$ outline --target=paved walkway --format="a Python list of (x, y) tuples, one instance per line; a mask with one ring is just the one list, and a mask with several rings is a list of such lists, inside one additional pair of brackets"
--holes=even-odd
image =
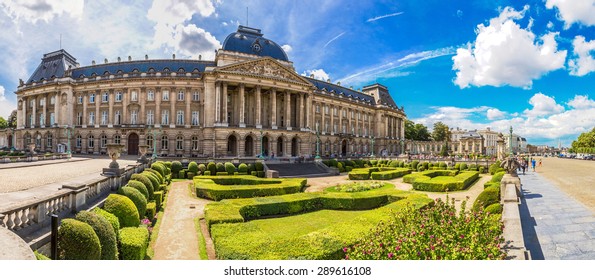
[[(520, 175), (524, 195), (521, 206), (521, 218), (525, 245), (530, 252), (533, 260), (595, 260), (595, 214), (586, 207), (560, 190), (557, 186), (535, 172), (530, 172), (525, 175)], [(585, 185), (586, 188), (594, 186)]]

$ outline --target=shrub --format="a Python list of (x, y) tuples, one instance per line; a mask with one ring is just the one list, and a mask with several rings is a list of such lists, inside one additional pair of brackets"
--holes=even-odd
[(455, 171), (456, 170), (460, 170), (460, 166), (461, 164), (460, 163), (456, 163), (454, 166)]
[(374, 180), (390, 180), (395, 178), (399, 178), (403, 176), (411, 173), (411, 170), (402, 168), (396, 168), (398, 169), (390, 170), (373, 172), (371, 173), (370, 178)]
[(231, 176), (226, 176), (205, 178), (203, 177), (198, 177), (194, 180), (197, 196), (218, 201), (222, 199), (258, 197), (288, 194), (299, 192), (306, 186), (306, 179), (297, 178), (295, 179), (262, 179), (249, 176)]
[(248, 167), (245, 163), (241, 163), (238, 167), (238, 172), (243, 173), (248, 173)]
[(226, 171), (218, 172), (220, 171), (218, 171), (216, 175), (219, 176), (227, 176), (230, 174)]
[(370, 160), (370, 165), (372, 166), (376, 166), (378, 164), (378, 160)]
[(186, 178), (186, 170), (181, 170), (177, 172), (178, 176), (177, 178), (182, 179)]
[(447, 164), (445, 162), (441, 162), (440, 161), (439, 166), (441, 169), (446, 169), (447, 168)]
[(348, 176), (350, 180), (368, 180), (370, 177), (370, 170), (366, 168), (358, 168), (360, 169), (355, 169), (350, 172), (349, 172)]
[(373, 230), (366, 235), (362, 236), (358, 242), (343, 249), (345, 258), (359, 260), (438, 260), (491, 260), (504, 259), (507, 253), (499, 248), (504, 241), (502, 237), (502, 223), (497, 215), (490, 215), (465, 211), (465, 200), (458, 215), (456, 210), (454, 200), (452, 202), (447, 199), (446, 203), (439, 199), (433, 204), (420, 210), (410, 209), (406, 211), (392, 213), (390, 219), (382, 222)]
[(119, 236), (120, 224), (118, 218), (114, 215), (98, 207), (97, 207), (92, 210), (92, 211), (97, 214), (103, 217), (109, 222), (113, 229), (116, 237), (116, 240), (119, 240)]
[(148, 168), (144, 170), (143, 173), (146, 172), (148, 172), (152, 174), (158, 179), (158, 183), (160, 184), (165, 182), (164, 179), (164, 177), (157, 171), (151, 168)]
[(121, 239), (120, 243), (121, 259), (124, 260), (142, 260), (145, 258), (149, 240), (149, 233), (147, 227), (131, 227), (127, 228), (123, 228), (120, 232)]
[(100, 241), (97, 235), (89, 224), (73, 219), (63, 219), (58, 232), (58, 242), (59, 258), (67, 260), (99, 260), (101, 257), (101, 248)]
[(129, 187), (122, 187), (117, 193), (125, 196), (129, 198), (134, 204), (135, 205), (139, 215), (139, 218), (144, 217), (146, 210), (147, 204), (147, 200), (137, 189)]
[(155, 217), (157, 210), (157, 208), (156, 201), (151, 201), (147, 203), (146, 210), (146, 216), (149, 220), (153, 220)]
[(265, 172), (263, 171), (257, 171), (257, 177), (262, 178), (266, 177), (265, 176)]
[(354, 169), (353, 168), (352, 166), (348, 166), (345, 168), (346, 172), (350, 172)]
[(198, 169), (201, 173), (205, 173), (203, 172), (206, 171), (207, 167), (206, 169), (206, 165), (201, 163), (201, 164), (198, 165)]
[(499, 160), (489, 166), (489, 171), (491, 175), (494, 175), (496, 172), (500, 167), (501, 162)]
[(225, 170), (228, 174), (229, 175), (234, 175), (235, 171), (236, 173), (236, 168), (234, 164), (229, 162), (227, 162), (223, 165), (225, 166)]
[(420, 172), (421, 172), (425, 171), (426, 167), (425, 169), (424, 165), (418, 165), (417, 171)]
[(460, 165), (460, 169), (459, 169), (460, 171), (467, 170), (468, 168), (467, 164), (465, 163), (461, 163)]
[(338, 168), (340, 173), (346, 172), (345, 171), (344, 167), (343, 169), (343, 164), (340, 162), (337, 163), (337, 168)]
[(196, 162), (192, 161), (188, 164), (188, 172), (198, 173), (199, 169), (198, 171), (198, 164)]
[(161, 205), (163, 201), (163, 191), (158, 191), (160, 192), (155, 192), (154, 197), (156, 205), (156, 209), (158, 212), (161, 208)]
[(146, 187), (142, 182), (135, 180), (129, 180), (126, 186), (134, 188), (141, 192), (141, 194), (146, 198), (144, 199), (149, 200), (149, 193)]
[(52, 259), (40, 253), (37, 250), (33, 252), (37, 260), (50, 260)]
[(486, 173), (485, 172), (485, 167), (481, 166), (480, 168), (479, 166), (479, 170), (480, 174)]
[(146, 199), (149, 200), (153, 198), (154, 189), (154, 185), (152, 181), (148, 178), (148, 175), (144, 174), (134, 174), (131, 176), (131, 180), (135, 180), (140, 182), (143, 183), (146, 188), (147, 192), (147, 194)]
[(495, 203), (499, 203), (500, 199), (500, 188), (498, 187), (489, 187), (485, 189), (484, 190), (484, 191), (479, 194), (473, 205), (473, 210), (477, 211), (490, 205)]
[(216, 163), (216, 171), (219, 172), (226, 172), (226, 171), (225, 167), (223, 163)]
[(75, 219), (82, 222), (89, 224), (93, 229), (99, 240), (101, 247), (101, 260), (118, 260), (117, 240), (115, 232), (113, 227), (108, 220), (101, 215), (94, 212), (85, 211), (81, 211), (76, 215)]
[(256, 161), (255, 166), (256, 171), (264, 171), (264, 166), (262, 162), (257, 162)]
[(110, 194), (107, 198), (104, 204), (104, 210), (111, 213), (117, 217), (122, 228), (127, 227), (137, 227), (140, 223), (139, 213), (135, 205), (132, 200), (125, 196), (116, 194)]
[(160, 181), (156, 175), (154, 173), (146, 171), (142, 171), (144, 172), (140, 173), (148, 178), (152, 185), (152, 187), (150, 191), (148, 187), (147, 189), (149, 192), (149, 197), (152, 198), (153, 194), (155, 191), (159, 191), (160, 187)]
[(207, 170), (210, 171), (211, 174), (216, 174), (217, 170), (217, 167), (215, 163), (213, 162), (209, 162), (207, 165)]
[(205, 171), (204, 174), (206, 176), (210, 176), (211, 175), (211, 171)]
[(424, 163), (420, 163), (423, 165), (424, 169), (425, 170), (429, 170), (429, 166), (430, 168), (429, 162), (422, 162)]
[(338, 161), (336, 159), (332, 159), (328, 161), (330, 162), (329, 163), (331, 167), (338, 167)]
[(186, 178), (189, 179), (193, 179), (194, 176), (196, 176), (196, 174), (192, 172), (187, 172), (186, 174)]
[(165, 170), (167, 169), (165, 165), (161, 162), (156, 162), (151, 165), (151, 169), (155, 170), (160, 173), (162, 177), (165, 177), (166, 175)]
[(477, 169), (477, 167), (478, 169), (477, 164), (470, 164), (468, 168), (471, 169)]
[(174, 176), (178, 176), (179, 172), (183, 169), (181, 162), (177, 161), (172, 161), (171, 166), (171, 172), (173, 175)]

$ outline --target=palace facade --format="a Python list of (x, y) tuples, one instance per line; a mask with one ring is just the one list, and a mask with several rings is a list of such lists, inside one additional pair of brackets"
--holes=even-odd
[(227, 37), (214, 60), (170, 59), (153, 59), (135, 60), (118, 58), (116, 62), (93, 63), (88, 66), (80, 66), (75, 58), (63, 49), (44, 55), (39, 66), (27, 81), (21, 81), (17, 90), (18, 108), (16, 146), (21, 149), (34, 142), (39, 151), (64, 152), (69, 146), (74, 153), (91, 154), (104, 154), (108, 143), (124, 144), (124, 154), (138, 154), (138, 144), (148, 144), (150, 150), (162, 156), (195, 157), (255, 157), (262, 153), (267, 157), (315, 156), (318, 137), (320, 156), (364, 154), (378, 154), (393, 155), (403, 153), (400, 139), (404, 139), (404, 121), (406, 117), (403, 107), (398, 108), (385, 86), (378, 84), (366, 86), (361, 91), (297, 74), (287, 55), (279, 45), (264, 37), (259, 29), (239, 26), (238, 30)]

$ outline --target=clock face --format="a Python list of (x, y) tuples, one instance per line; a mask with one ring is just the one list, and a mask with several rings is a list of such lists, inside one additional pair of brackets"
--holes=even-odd
[(252, 50), (257, 53), (259, 53), (260, 52), (262, 47), (261, 46), (259, 43), (254, 43), (252, 46)]

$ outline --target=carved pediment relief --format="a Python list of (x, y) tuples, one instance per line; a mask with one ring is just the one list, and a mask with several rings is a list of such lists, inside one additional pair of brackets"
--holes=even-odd
[(295, 82), (297, 83), (310, 85), (309, 81), (308, 81), (290, 69), (269, 58), (264, 58), (252, 61), (229, 65), (217, 69), (217, 72), (221, 72), (242, 74), (246, 74), (289, 81)]

